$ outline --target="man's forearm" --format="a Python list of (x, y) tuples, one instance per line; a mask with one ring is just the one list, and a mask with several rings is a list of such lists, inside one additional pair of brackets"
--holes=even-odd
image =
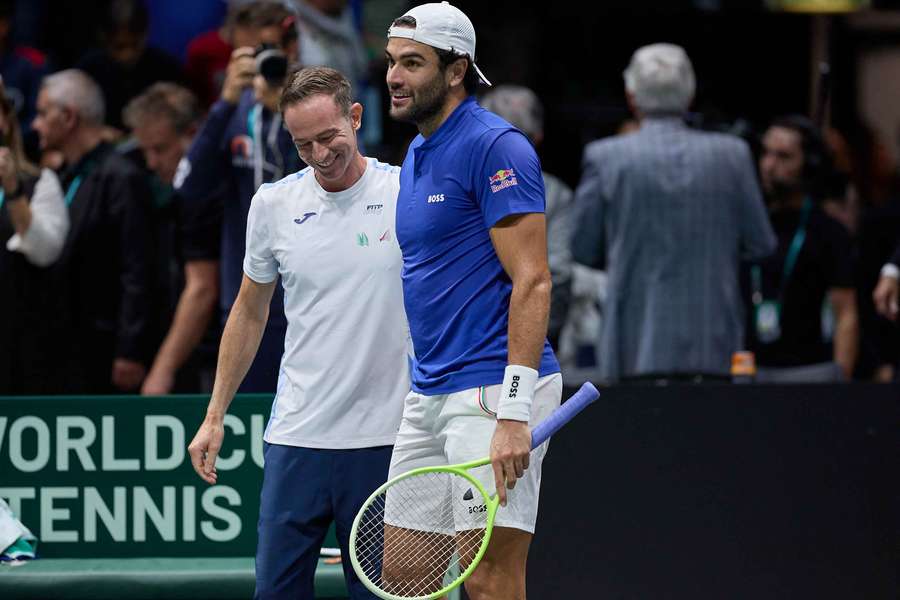
[(268, 305), (263, 315), (255, 314), (241, 304), (240, 297), (232, 309), (226, 324), (220, 345), (214, 388), (207, 412), (207, 417), (223, 418), (240, 384), (250, 367), (258, 349), (264, 330), (268, 315)]
[(552, 284), (549, 271), (520, 282), (514, 282), (510, 302), (508, 334), (508, 360), (509, 364), (526, 366), (537, 370), (540, 364), (547, 332)]
[(171, 327), (158, 352), (152, 370), (159, 370), (173, 375), (183, 365), (202, 339), (215, 309), (217, 297), (216, 287), (193, 281), (189, 280), (179, 299)]
[(858, 352), (858, 339), (859, 335), (857, 318), (854, 311), (847, 311), (847, 313), (839, 316), (836, 323), (833, 347), (833, 359), (841, 368), (845, 375), (849, 380), (852, 376)]

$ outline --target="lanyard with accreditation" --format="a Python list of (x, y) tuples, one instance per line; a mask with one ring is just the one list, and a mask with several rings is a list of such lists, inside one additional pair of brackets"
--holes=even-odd
[[(67, 207), (71, 206), (83, 180), (93, 168), (94, 164), (90, 162), (84, 165), (84, 168), (73, 179), (66, 191), (64, 198), (65, 203)], [(0, 186), (0, 207), (2, 207), (4, 203), (6, 194), (4, 189)]]
[(72, 180), (68, 186), (64, 197), (66, 206), (70, 207), (85, 177), (88, 176), (95, 166), (94, 161), (87, 161)]
[(778, 340), (781, 336), (781, 326), (780, 319), (784, 295), (787, 285), (805, 241), (809, 216), (812, 209), (812, 202), (810, 198), (806, 198), (803, 205), (798, 226), (786, 255), (780, 285), (775, 299), (765, 299), (762, 290), (762, 273), (759, 265), (754, 265), (751, 270), (752, 300), (754, 308), (754, 323), (758, 339), (764, 343), (771, 343)]

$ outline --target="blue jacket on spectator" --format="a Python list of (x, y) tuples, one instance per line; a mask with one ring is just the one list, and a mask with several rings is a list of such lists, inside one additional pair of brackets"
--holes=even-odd
[[(252, 90), (245, 90), (236, 106), (220, 99), (212, 106), (206, 121), (193, 142), (175, 180), (175, 185), (186, 204), (220, 191), (223, 202), (223, 227), (221, 245), (220, 304), (224, 323), (237, 296), (243, 276), (243, 260), (245, 249), (247, 217), (252, 198), (261, 184), (276, 181), (304, 166), (297, 153), (290, 134), (283, 125), (281, 115), (267, 110), (255, 100)], [(283, 306), (283, 288), (277, 286), (272, 302), (266, 331), (254, 364), (240, 391), (274, 391), (276, 374), (282, 353), (286, 323)], [(255, 380), (257, 364), (266, 364), (272, 377), (265, 376), (261, 388)]]

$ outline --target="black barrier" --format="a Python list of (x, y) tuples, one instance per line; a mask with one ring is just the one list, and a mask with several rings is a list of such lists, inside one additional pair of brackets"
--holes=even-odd
[(539, 522), (529, 558), (528, 589), (531, 598), (562, 598), (702, 600), (898, 599), (898, 567), (900, 563), (900, 460), (900, 387), (884, 385), (788, 386), (724, 385), (602, 388), (601, 398), (553, 438), (544, 468)]
[[(900, 555), (900, 386), (854, 384), (833, 386), (675, 385), (602, 388), (601, 398), (553, 437), (544, 470), (540, 514), (528, 568), (529, 597), (538, 599), (795, 600), (897, 599)], [(250, 556), (254, 546), (261, 457), (259, 440), (268, 410), (269, 398), (247, 396), (233, 403), (219, 486), (206, 486), (194, 475), (182, 451), (203, 415), (204, 397), (148, 398), (0, 398), (0, 495), (13, 500), (23, 519), (43, 540), (38, 550), (46, 557), (139, 556)]]

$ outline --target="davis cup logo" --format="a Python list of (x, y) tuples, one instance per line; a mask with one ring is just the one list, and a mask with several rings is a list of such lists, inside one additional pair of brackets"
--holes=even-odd
[(518, 184), (514, 171), (511, 169), (500, 169), (493, 175), (489, 177), (489, 181), (491, 190), (494, 193)]

